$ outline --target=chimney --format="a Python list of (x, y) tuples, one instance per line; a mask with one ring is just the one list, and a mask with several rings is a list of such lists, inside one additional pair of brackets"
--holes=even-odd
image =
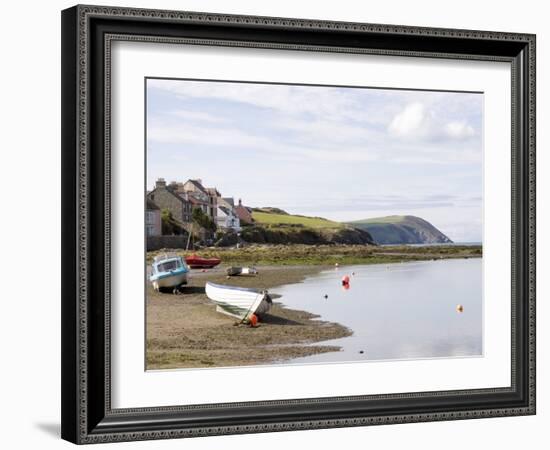
[(166, 182), (164, 178), (159, 178), (156, 182), (156, 188), (166, 188)]
[(198, 178), (199, 179), (195, 179), (195, 181), (202, 185), (202, 179)]
[(240, 197), (238, 201), (238, 206), (242, 206), (242, 201)]

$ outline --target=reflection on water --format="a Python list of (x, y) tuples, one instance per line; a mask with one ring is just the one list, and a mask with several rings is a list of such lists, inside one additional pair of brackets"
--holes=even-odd
[[(464, 356), (482, 356), (482, 259), (474, 259), (461, 259), (382, 265), (349, 266), (325, 271), (298, 284), (288, 285), (275, 290), (284, 296), (280, 299), (287, 307), (308, 311), (320, 315), (320, 320), (337, 322), (353, 330), (353, 336), (323, 342), (342, 347), (342, 351), (294, 359), (289, 363), (332, 362)], [(343, 284), (342, 279), (347, 275), (350, 279), (349, 284)], [(461, 313), (458, 304), (464, 308)]]

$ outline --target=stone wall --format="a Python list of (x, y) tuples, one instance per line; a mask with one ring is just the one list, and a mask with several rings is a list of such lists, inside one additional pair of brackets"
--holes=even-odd
[(187, 244), (188, 236), (186, 235), (176, 235), (172, 236), (147, 236), (147, 251), (159, 250), (164, 248), (169, 249), (185, 249)]

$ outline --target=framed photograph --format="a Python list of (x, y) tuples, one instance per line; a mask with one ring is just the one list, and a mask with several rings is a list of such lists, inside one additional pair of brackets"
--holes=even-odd
[(76, 444), (535, 414), (535, 35), (523, 34), (76, 5), (62, 12), (62, 261), (62, 437)]

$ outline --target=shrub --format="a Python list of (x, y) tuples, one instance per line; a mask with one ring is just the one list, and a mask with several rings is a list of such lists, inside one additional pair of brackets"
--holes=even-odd
[(174, 218), (170, 210), (166, 209), (161, 210), (161, 217), (162, 235), (180, 235), (185, 234), (185, 230), (182, 225), (177, 222)]

